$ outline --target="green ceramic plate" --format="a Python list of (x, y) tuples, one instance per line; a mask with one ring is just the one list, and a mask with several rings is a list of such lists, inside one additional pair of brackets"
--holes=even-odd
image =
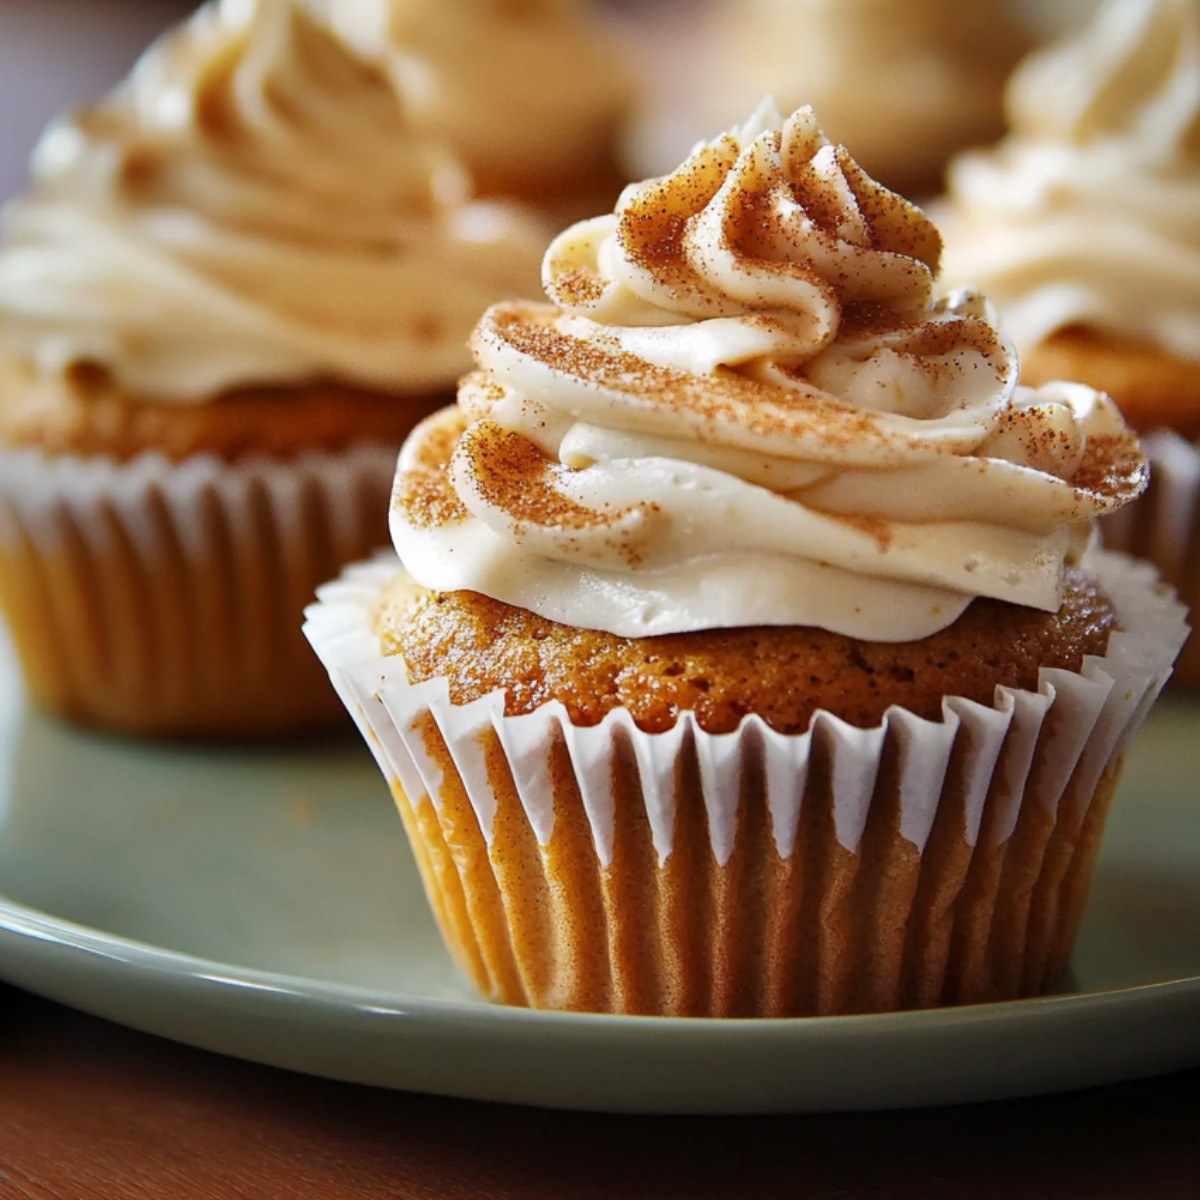
[(0, 655), (0, 978), (102, 1016), (212, 1050), (325, 1076), (392, 1087), (530, 1104), (631, 1111), (734, 1112), (871, 1108), (984, 1100), (1115, 1081), (1200, 1063), (1200, 706), (1174, 702), (1159, 709), (1141, 738), (1112, 819), (1074, 967), (1074, 991), (1035, 1001), (896, 1015), (752, 1022), (644, 1019), (538, 1013), (487, 1006), (457, 976), (439, 943), (392, 803), (364, 748), (352, 742), (300, 751), (202, 750), (109, 740), (68, 729), (26, 710), (6, 650)]

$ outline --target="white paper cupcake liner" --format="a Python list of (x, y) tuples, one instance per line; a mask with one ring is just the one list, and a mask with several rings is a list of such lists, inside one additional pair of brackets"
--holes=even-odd
[(123, 464), (109, 459), (50, 456), (35, 450), (0, 450), (0, 597), (31, 691), (45, 707), (74, 719), (126, 732), (189, 736), (271, 734), (345, 719), (299, 630), (301, 613), (321, 581), (386, 543), (386, 511), (395, 465), (395, 451), (365, 444), (340, 453), (310, 453), (288, 462), (257, 458), (231, 464), (203, 454), (175, 463), (149, 452)]
[(304, 628), (392, 787), (415, 845), (428, 892), (452, 952), (486, 995), (508, 1002), (553, 1007), (684, 1014), (767, 1015), (875, 1010), (1006, 997), (1044, 991), (1064, 969), (1081, 913), (1102, 820), (1128, 744), (1165, 680), (1186, 631), (1183, 610), (1148, 567), (1098, 552), (1093, 563), (1122, 621), (1104, 656), (1087, 658), (1081, 671), (1042, 670), (1037, 692), (998, 688), (993, 706), (947, 697), (938, 722), (893, 707), (878, 728), (861, 729), (820, 711), (804, 735), (783, 736), (752, 715), (733, 734), (708, 735), (688, 712), (669, 733), (644, 734), (621, 709), (590, 728), (575, 727), (556, 701), (526, 715), (506, 717), (501, 691), (456, 707), (443, 678), (410, 685), (399, 657), (382, 657), (370, 621), (382, 589), (400, 568), (391, 556), (355, 567), (321, 591)]
[[(1140, 439), (1151, 468), (1150, 484), (1145, 494), (1134, 504), (1103, 520), (1101, 528), (1106, 547), (1151, 561), (1192, 612), (1200, 612), (1200, 445), (1191, 443), (1171, 431), (1159, 430)], [(1174, 681), (1181, 686), (1200, 689), (1200, 636), (1188, 640), (1176, 666)]]

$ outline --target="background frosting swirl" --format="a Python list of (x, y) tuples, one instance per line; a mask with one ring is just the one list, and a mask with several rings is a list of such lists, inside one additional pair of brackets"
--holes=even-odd
[(449, 143), (466, 163), (481, 194), (549, 195), (590, 178), (615, 141), (617, 126), (630, 106), (633, 81), (613, 32), (582, 0), (389, 0), (315, 0), (342, 35), (368, 57), (384, 66), (402, 100), (413, 128)]
[(1120, 337), (1146, 341), (1176, 356), (1200, 361), (1200, 107), (1200, 4), (1195, 0), (1116, 0), (1105, 5), (1081, 32), (1026, 59), (1010, 81), (1007, 98), (1012, 133), (992, 151), (964, 154), (949, 169), (949, 200), (943, 224), (947, 237), (945, 276), (951, 283), (981, 287), (995, 301), (1019, 348), (1032, 346), (1057, 329), (1079, 323)]
[(557, 305), (497, 305), (481, 320), (472, 343), (479, 369), (460, 389), (459, 405), (419, 427), (402, 452), (392, 515), (393, 540), (414, 579), (433, 590), (476, 590), (558, 621), (632, 636), (755, 624), (813, 625), (874, 640), (912, 640), (950, 624), (977, 594), (1053, 610), (1060, 604), (1063, 569), (1087, 543), (1089, 518), (1120, 505), (1143, 487), (1144, 461), (1112, 404), (1087, 387), (1016, 388), (1016, 360), (978, 296), (931, 294), (940, 241), (923, 213), (867, 178), (802, 108), (785, 123), (764, 110), (749, 125), (702, 147), (672, 176), (626, 189), (614, 216), (572, 227), (551, 245), (544, 264), (546, 289)]
[(499, 295), (532, 293), (543, 233), (516, 209), (466, 203), (467, 179), (448, 151), (413, 132), (386, 81), (341, 45), (293, 0), (226, 0), (207, 6), (149, 50), (126, 82), (102, 103), (51, 125), (34, 155), (32, 192), (6, 208), (0, 250), (0, 344), (54, 370), (82, 360), (102, 364), (119, 385), (143, 397), (172, 401), (202, 400), (234, 386), (326, 379), (392, 392), (447, 385), (469, 364), (462, 343), (480, 309)]

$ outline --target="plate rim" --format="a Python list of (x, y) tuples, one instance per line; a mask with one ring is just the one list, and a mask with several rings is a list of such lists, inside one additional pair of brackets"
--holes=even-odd
[[(470, 1100), (584, 1111), (682, 1116), (886, 1110), (1008, 1100), (1128, 1081), (1200, 1065), (1200, 976), (969, 1006), (889, 1013), (766, 1019), (684, 1018), (552, 1012), (446, 999), (425, 998), (242, 967), (167, 949), (63, 920), (0, 895), (0, 951), (17, 946), (17, 954), (0, 953), (0, 979), (96, 1016), (198, 1049), (341, 1082)], [(898, 1070), (879, 1071), (888, 1058)]]
[[(852, 1111), (1000, 1100), (1122, 1081), (1200, 1065), (1200, 973), (970, 1006), (884, 1013), (782, 1018), (689, 1018), (544, 1011), (492, 1004), (481, 998), (425, 995), (407, 991), (276, 971), (210, 958), (60, 916), (0, 892), (0, 979), (96, 1016), (200, 1049), (329, 1079), (469, 1099), (608, 1112), (713, 1114)], [(0, 643), (0, 686), (6, 673)]]
[[(1139, 998), (1146, 1000), (1195, 992), (1200, 1000), (1200, 974), (1094, 991), (1066, 991), (1005, 1001), (890, 1012), (772, 1018), (680, 1017), (558, 1011), (415, 995), (257, 969), (193, 955), (65, 919), (24, 904), (0, 892), (0, 931), (17, 938), (57, 947), (51, 954), (72, 957), (82, 955), (118, 963), (135, 974), (149, 973), (239, 989), (245, 993), (299, 997), (329, 1007), (343, 1007), (429, 1018), (461, 1018), (499, 1024), (516, 1023), (620, 1029), (643, 1028), (660, 1032), (718, 1030), (739, 1038), (751, 1030), (778, 1035), (790, 1030), (879, 1029), (886, 1025), (931, 1025), (988, 1023), (1024, 1012), (1090, 1008)], [(0, 958), (0, 977), (4, 976), (4, 962)]]

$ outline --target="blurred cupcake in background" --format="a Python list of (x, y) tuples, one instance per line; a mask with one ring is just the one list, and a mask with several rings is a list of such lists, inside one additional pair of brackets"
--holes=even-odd
[(345, 39), (386, 70), (401, 99), (409, 123), (416, 131), (446, 141), (465, 162), (479, 195), (513, 197), (568, 219), (614, 202), (624, 180), (618, 167), (618, 146), (633, 103), (633, 76), (624, 47), (614, 28), (580, 0), (314, 0)]
[(1006, 77), (1029, 40), (1002, 0), (904, 0), (723, 0), (712, 5), (678, 41), (689, 6), (674, 4), (660, 17), (646, 50), (647, 108), (630, 142), (631, 165), (639, 175), (667, 171), (707, 129), (729, 125), (768, 92), (785, 112), (805, 103), (819, 111), (830, 138), (845, 145), (865, 170), (888, 186), (908, 196), (930, 196), (941, 189), (944, 165), (955, 151), (998, 137), (1003, 128), (1001, 92)]
[(542, 234), (536, 221), (511, 207), (468, 202), (466, 175), (450, 151), (411, 128), (387, 81), (291, 0), (231, 1), (206, 6), (149, 50), (126, 81), (108, 99), (51, 125), (35, 152), (30, 190), (5, 208), (0, 236), (0, 595), (32, 693), (47, 708), (87, 723), (130, 732), (181, 735), (273, 734), (337, 720), (337, 702), (299, 635), (297, 613), (329, 570), (387, 540), (384, 515), (397, 448), (412, 425), (445, 400), (469, 360), (463, 343), (480, 310), (499, 295), (536, 289)]
[[(1006, 97), (1011, 133), (993, 149), (965, 154), (950, 167), (948, 197), (940, 212), (946, 239), (945, 275), (949, 283), (981, 287), (996, 302), (1021, 353), (1023, 379), (1033, 385), (1059, 378), (1079, 379), (1110, 393), (1139, 432), (1152, 465), (1150, 491), (1137, 505), (1104, 527), (1107, 542), (1152, 558), (1194, 608), (1200, 601), (1200, 364), (1200, 2), (1196, 0), (1111, 0), (1079, 32), (1027, 58), (1012, 78)], [(1176, 678), (1200, 685), (1200, 639), (1193, 638), (1181, 659)]]

